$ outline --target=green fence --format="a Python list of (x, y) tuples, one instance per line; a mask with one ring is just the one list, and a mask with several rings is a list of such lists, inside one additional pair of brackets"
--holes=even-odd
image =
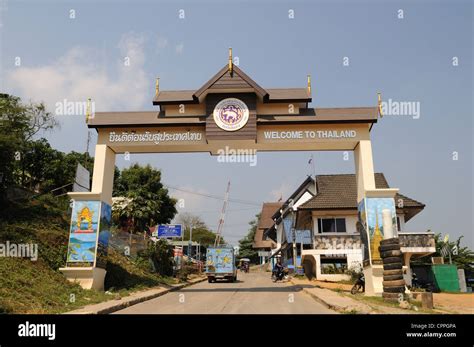
[(451, 292), (459, 292), (460, 290), (457, 269), (456, 265), (444, 264), (438, 264), (436, 265), (432, 265), (432, 270), (437, 287), (442, 291)]

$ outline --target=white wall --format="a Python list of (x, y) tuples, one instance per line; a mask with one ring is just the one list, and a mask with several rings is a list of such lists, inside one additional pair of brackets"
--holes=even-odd
[(348, 268), (351, 268), (353, 266), (357, 266), (362, 265), (363, 258), (361, 249), (341, 249), (319, 250), (314, 249), (312, 250), (303, 250), (302, 254), (304, 258), (308, 256), (313, 256), (316, 262), (316, 279), (321, 280), (336, 281), (347, 280), (351, 279), (349, 275), (341, 274), (321, 274), (321, 263), (320, 256), (323, 254), (342, 254), (346, 255), (347, 259)]

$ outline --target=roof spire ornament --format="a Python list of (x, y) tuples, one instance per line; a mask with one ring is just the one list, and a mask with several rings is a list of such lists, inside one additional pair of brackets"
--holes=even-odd
[(308, 74), (307, 77), (307, 87), (308, 95), (311, 95), (311, 75)]
[(382, 105), (381, 93), (379, 92), (377, 93), (378, 97), (378, 110), (380, 118), (384, 117), (383, 116)]
[(229, 56), (228, 65), (228, 69), (231, 75), (233, 74), (233, 62), (232, 53), (232, 49), (230, 46), (229, 51)]
[(91, 98), (89, 98), (87, 99), (86, 112), (86, 123), (88, 123), (91, 115)]
[(159, 93), (159, 78), (156, 78), (155, 87), (155, 97), (157, 97)]

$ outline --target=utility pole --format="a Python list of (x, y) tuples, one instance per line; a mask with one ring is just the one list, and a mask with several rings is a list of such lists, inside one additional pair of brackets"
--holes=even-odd
[(225, 197), (221, 214), (218, 225), (214, 247), (216, 247), (220, 245), (221, 237), (224, 224), (225, 217), (227, 204), (228, 204), (228, 200), (230, 187), (230, 181), (228, 181), (227, 189), (226, 190)]

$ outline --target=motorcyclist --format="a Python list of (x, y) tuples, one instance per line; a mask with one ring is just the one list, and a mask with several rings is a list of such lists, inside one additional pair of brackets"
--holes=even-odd
[(281, 257), (277, 257), (277, 260), (274, 266), (273, 271), (276, 277), (279, 278), (279, 276), (281, 276), (282, 271), (283, 273), (284, 268), (283, 264), (281, 262)]

